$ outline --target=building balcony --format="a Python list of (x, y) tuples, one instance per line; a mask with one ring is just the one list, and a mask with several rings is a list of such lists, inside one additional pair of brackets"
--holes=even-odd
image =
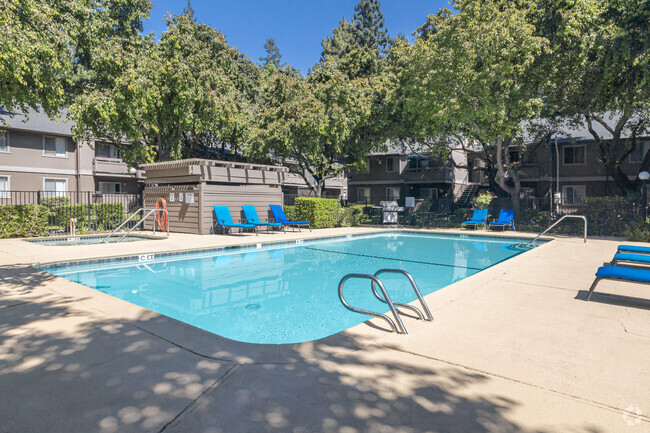
[(129, 170), (127, 164), (122, 161), (122, 159), (116, 158), (99, 157), (95, 157), (93, 160), (93, 174), (97, 176), (117, 176), (121, 177), (130, 176)]

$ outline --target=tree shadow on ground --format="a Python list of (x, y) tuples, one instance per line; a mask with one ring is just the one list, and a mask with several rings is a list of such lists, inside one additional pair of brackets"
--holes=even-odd
[[(25, 297), (25, 302), (6, 306), (0, 310), (0, 387), (2, 394), (0, 426), (6, 432), (211, 432), (409, 432), (541, 432), (546, 430), (531, 430), (513, 420), (524, 402), (506, 389), (483, 387), (496, 379), (489, 376), (372, 345), (351, 353), (290, 363), (238, 364), (199, 355), (183, 348), (183, 341), (169, 341), (145, 330), (152, 318), (144, 314), (141, 319), (132, 321), (117, 320), (79, 304), (78, 300), (51, 294)], [(17, 268), (2, 272), (0, 298), (19, 299), (21, 295), (42, 290), (54, 278), (30, 268)], [(335, 340), (337, 347), (322, 347), (323, 353), (358, 345), (354, 336), (344, 334)], [(594, 426), (583, 426), (572, 431), (597, 433), (603, 431)], [(177, 322), (169, 319), (167, 327), (178, 326)]]

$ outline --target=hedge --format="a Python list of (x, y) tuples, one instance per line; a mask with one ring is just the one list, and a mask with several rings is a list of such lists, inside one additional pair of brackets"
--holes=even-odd
[(48, 211), (47, 207), (39, 205), (2, 205), (0, 208), (0, 238), (21, 237), (37, 237), (47, 235)]
[(342, 209), (339, 199), (331, 199), (304, 197), (299, 197), (295, 199), (295, 217), (300, 220), (307, 220), (312, 228), (321, 228), (338, 226), (341, 218)]
[(124, 207), (122, 203), (95, 203), (91, 204), (72, 204), (55, 207), (53, 213), (56, 224), (65, 228), (68, 226), (70, 219), (75, 218), (77, 219), (76, 227), (80, 230), (88, 229), (89, 224), (91, 229), (100, 230), (106, 230), (116, 228), (124, 219)]

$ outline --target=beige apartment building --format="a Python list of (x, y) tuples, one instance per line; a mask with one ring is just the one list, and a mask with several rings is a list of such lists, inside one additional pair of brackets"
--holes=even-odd
[(63, 120), (50, 119), (47, 115), (34, 111), (26, 113), (11, 113), (0, 107), (0, 195), (6, 198), (9, 191), (42, 191), (54, 193), (62, 193), (72, 191), (92, 191), (102, 193), (138, 193), (140, 177), (136, 170), (132, 170), (121, 160), (118, 150), (110, 144), (94, 143), (79, 143), (72, 139), (72, 124)]

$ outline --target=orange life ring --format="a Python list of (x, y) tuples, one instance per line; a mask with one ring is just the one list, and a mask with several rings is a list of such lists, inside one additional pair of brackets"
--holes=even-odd
[[(168, 217), (167, 212), (163, 212), (157, 211), (155, 214), (155, 218), (158, 225), (159, 230), (163, 231), (167, 231), (168, 221)], [(165, 198), (159, 198), (156, 203), (156, 209), (167, 209), (166, 202)]]

